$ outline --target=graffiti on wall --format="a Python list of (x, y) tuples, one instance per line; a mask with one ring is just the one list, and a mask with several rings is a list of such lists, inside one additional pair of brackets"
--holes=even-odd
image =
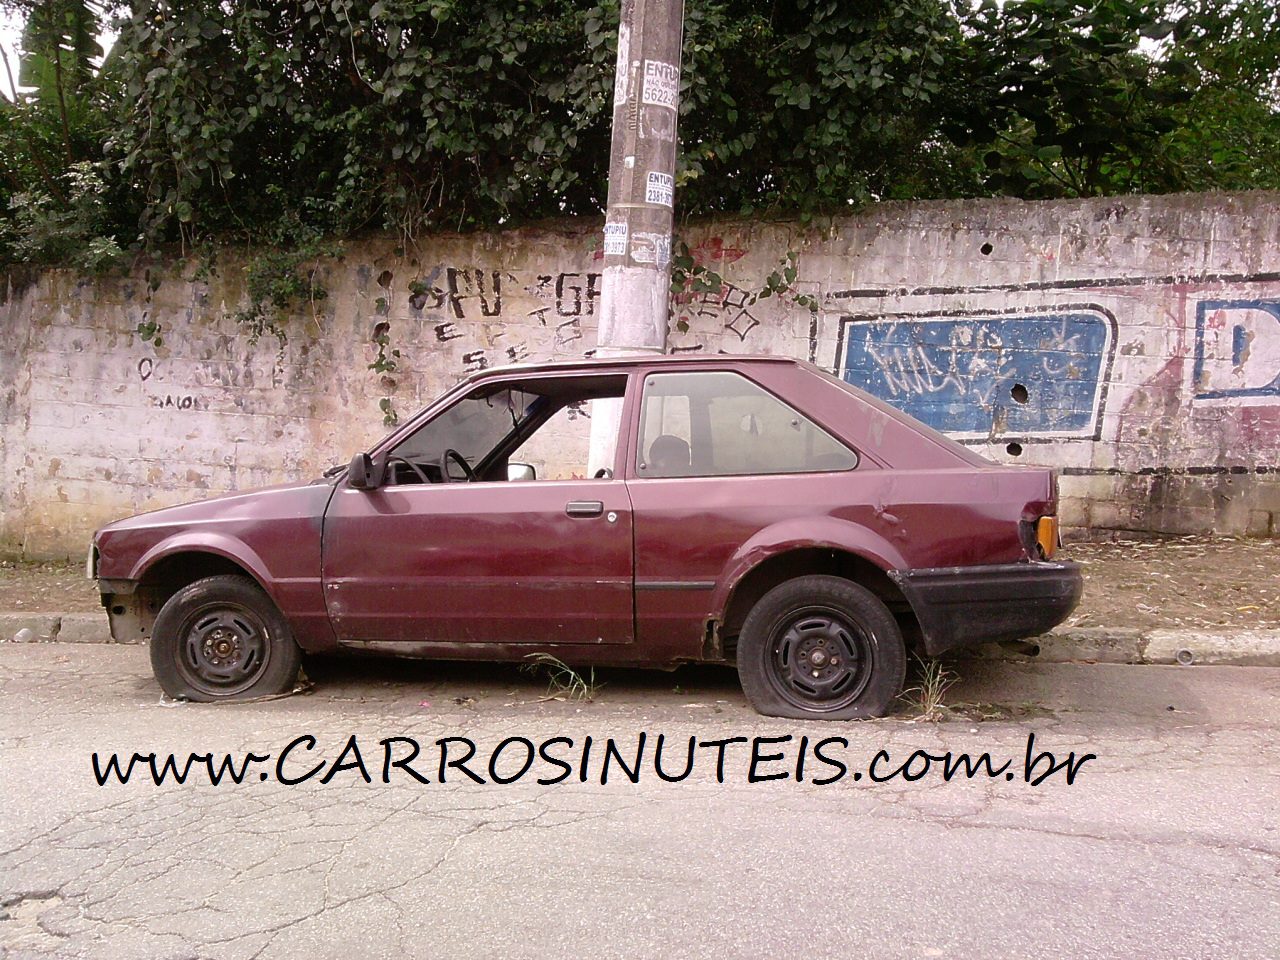
[(1205, 300), (1196, 305), (1193, 376), (1193, 395), (1196, 400), (1255, 397), (1280, 397), (1280, 300)]
[(1079, 307), (1052, 307), (1033, 312), (1010, 314), (942, 314), (849, 316), (841, 319), (838, 371), (845, 381), (881, 398), (918, 419), (960, 440), (1098, 438), (1115, 342), (1115, 318), (1102, 308), (1091, 305)]

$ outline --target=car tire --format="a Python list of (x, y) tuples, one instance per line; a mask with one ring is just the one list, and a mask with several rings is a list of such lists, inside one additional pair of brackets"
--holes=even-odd
[(153, 628), (149, 649), (153, 670), (164, 692), (173, 698), (202, 702), (242, 700), (286, 692), (296, 682), (302, 657), (286, 620), (269, 596), (254, 581), (242, 576), (220, 575), (198, 580), (177, 591), (161, 608)]
[(856, 583), (834, 576), (810, 575), (792, 579), (770, 590), (751, 608), (738, 637), (737, 662), (741, 683), (748, 700), (760, 714), (799, 719), (861, 719), (884, 716), (902, 689), (906, 670), (906, 652), (901, 632), (892, 614), (874, 594)]

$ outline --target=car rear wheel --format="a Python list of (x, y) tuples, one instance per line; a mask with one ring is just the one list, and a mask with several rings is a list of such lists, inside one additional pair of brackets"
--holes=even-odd
[(789, 580), (765, 594), (750, 611), (740, 633), (737, 652), (738, 671), (745, 694), (757, 711), (765, 715), (804, 719), (857, 719), (884, 716), (901, 690), (905, 678), (906, 654), (900, 629), (886, 606), (866, 588), (838, 577), (813, 575)]
[(288, 691), (298, 676), (301, 654), (284, 617), (264, 591), (254, 582), (242, 576), (216, 576), (199, 580), (179, 590), (163, 606), (155, 621), (150, 647), (153, 670), (163, 690), (171, 697), (204, 702), (246, 699)]

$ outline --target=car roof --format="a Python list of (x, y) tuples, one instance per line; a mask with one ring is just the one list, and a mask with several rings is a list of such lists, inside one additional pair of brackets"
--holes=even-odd
[(646, 354), (612, 357), (584, 357), (505, 365), (488, 368), (467, 378), (472, 381), (495, 375), (524, 374), (549, 372), (596, 371), (612, 368), (624, 368), (645, 365), (678, 366), (683, 365), (708, 364), (728, 367), (766, 363), (800, 366), (803, 362), (794, 358), (755, 354), (713, 354), (689, 353), (680, 355)]

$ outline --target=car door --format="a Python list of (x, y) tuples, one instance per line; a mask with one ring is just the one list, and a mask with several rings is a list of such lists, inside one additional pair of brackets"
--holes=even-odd
[[(339, 641), (394, 641), (460, 644), (622, 644), (634, 640), (632, 511), (626, 486), (621, 479), (566, 477), (521, 482), (496, 479), (448, 482), (448, 469), (432, 474), (436, 482), (391, 483), (371, 490), (355, 489), (343, 482), (332, 499), (324, 521), (323, 572), (327, 607)], [(536, 384), (533, 389), (560, 390), (554, 401), (562, 410), (573, 386)], [(458, 415), (453, 419), (464, 425), (478, 418)], [(474, 458), (481, 465), (492, 459), (490, 454)], [(505, 454), (497, 465), (507, 475)], [(412, 443), (399, 446), (413, 457)]]

